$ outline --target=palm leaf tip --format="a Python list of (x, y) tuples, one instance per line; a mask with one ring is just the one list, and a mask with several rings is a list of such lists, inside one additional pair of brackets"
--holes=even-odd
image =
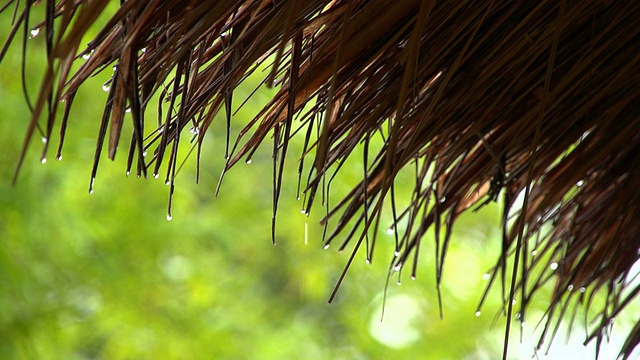
[[(518, 261), (511, 285), (502, 279), (508, 311), (512, 311), (510, 297), (521, 296), (523, 310), (542, 284), (554, 280), (555, 292), (550, 304), (544, 336), (551, 337), (573, 301), (593, 306), (593, 295), (602, 289), (608, 298), (588, 339), (601, 340), (611, 320), (633, 300), (640, 287), (627, 279), (638, 258), (640, 231), (637, 221), (640, 139), (640, 2), (421, 1), (200, 1), (126, 1), (84, 49), (81, 38), (106, 8), (107, 1), (47, 1), (44, 21), (34, 27), (46, 36), (49, 66), (34, 107), (23, 157), (30, 137), (39, 131), (48, 139), (58, 119), (63, 135), (74, 97), (85, 80), (102, 70), (114, 68), (98, 136), (92, 179), (96, 174), (103, 147), (113, 159), (128, 110), (135, 125), (128, 156), (129, 168), (144, 176), (151, 167), (155, 176), (164, 165), (171, 185), (178, 165), (177, 148), (185, 129), (198, 129), (197, 138), (200, 142), (219, 111), (231, 122), (231, 101), (235, 88), (262, 63), (273, 62), (264, 82), (275, 86), (278, 92), (227, 148), (227, 168), (251, 155), (268, 136), (274, 139), (274, 213), (278, 202), (285, 156), (291, 136), (305, 138), (300, 171), (307, 211), (315, 204), (334, 173), (361, 143), (366, 147), (362, 182), (329, 212), (335, 231), (324, 240), (327, 246), (338, 234), (370, 257), (376, 241), (361, 230), (378, 227), (385, 200), (394, 198), (394, 180), (402, 168), (415, 167), (415, 192), (407, 209), (391, 209), (396, 223), (405, 222), (407, 230), (398, 236), (392, 269), (414, 264), (423, 235), (434, 226), (437, 231), (436, 256), (440, 275), (453, 225), (461, 213), (502, 197), (504, 209), (503, 251), (496, 269)], [(144, 134), (145, 110), (156, 93), (166, 107), (155, 134)], [(29, 33), (29, 8), (16, 3), (16, 22), (7, 42), (13, 41), (21, 26)], [(620, 354), (625, 359), (638, 343), (640, 324), (635, 325)], [(59, 100), (66, 100), (63, 118), (56, 117)], [(87, 57), (76, 70), (74, 58)], [(39, 124), (43, 112), (48, 122)], [(510, 215), (515, 225), (506, 227)], [(150, 161), (142, 154), (151, 151)], [(383, 143), (378, 149), (368, 144)]]

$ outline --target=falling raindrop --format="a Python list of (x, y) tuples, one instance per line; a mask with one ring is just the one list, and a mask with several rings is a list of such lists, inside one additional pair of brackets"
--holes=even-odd
[(30, 32), (30, 37), (28, 38), (32, 39), (38, 36), (40, 32), (40, 28), (38, 27), (34, 27), (36, 28), (32, 28)]
[(477, 317), (481, 316), (481, 311), (476, 311), (475, 314), (476, 318)]

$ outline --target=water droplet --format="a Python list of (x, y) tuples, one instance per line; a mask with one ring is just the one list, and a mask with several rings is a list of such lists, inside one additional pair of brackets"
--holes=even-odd
[(475, 314), (476, 318), (477, 317), (481, 316), (481, 311), (476, 311)]
[(146, 149), (143, 153), (143, 157), (146, 157), (147, 156), (147, 152)]
[(191, 127), (189, 131), (191, 133), (195, 135), (198, 135), (200, 131), (201, 130), (197, 127)]
[(153, 176), (155, 178), (159, 178), (159, 174), (158, 173), (154, 173)]
[(391, 226), (393, 227), (389, 227), (386, 231), (387, 234), (389, 235), (393, 235), (395, 232), (395, 227)]
[(56, 158), (57, 161), (62, 161), (62, 155), (57, 155)]
[(532, 250), (531, 253), (532, 256), (536, 256), (538, 252), (537, 250)]
[(171, 214), (167, 214), (166, 219), (169, 221), (173, 220), (172, 219), (172, 215)]
[(165, 185), (169, 186), (171, 184), (170, 180), (166, 180), (165, 183)]
[(516, 300), (514, 298), (512, 301), (512, 305), (515, 305), (516, 304)]
[(550, 264), (550, 269), (555, 271), (558, 267), (558, 263), (554, 262)]
[(106, 92), (109, 92), (110, 90), (111, 85), (111, 81), (110, 80), (106, 82), (102, 85), (102, 90)]
[(114, 72), (117, 71), (117, 67), (115, 64), (112, 69), (113, 69)]
[(368, 264), (372, 263), (371, 262), (369, 258), (367, 258), (366, 260), (365, 258), (365, 263)]
[(164, 129), (164, 127), (162, 126), (157, 130), (158, 134), (159, 134), (163, 133)]
[(37, 28), (32, 28), (30, 32), (30, 37), (28, 38), (32, 39), (38, 36), (40, 32), (41, 31), (39, 27), (35, 27)]
[(84, 60), (89, 60), (91, 58), (91, 54), (90, 53), (86, 53), (82, 55), (82, 56)]
[(302, 208), (304, 209), (301, 209), (301, 213), (304, 214), (306, 214), (306, 209)]
[(584, 287), (580, 287), (579, 290), (581, 293), (585, 293), (586, 292), (586, 288)]
[(93, 194), (94, 190), (94, 185), (95, 179), (96, 178), (92, 177), (90, 182), (89, 193), (92, 194)]
[(574, 288), (575, 287), (571, 284), (569, 285), (568, 285), (567, 289), (568, 291), (572, 291)]
[(401, 280), (398, 280), (396, 284), (399, 286), (401, 285)]
[(580, 187), (584, 185), (584, 182), (585, 181), (581, 180), (577, 182), (576, 185), (578, 187)]
[(125, 110), (126, 113), (131, 113), (131, 111), (132, 111), (130, 107), (127, 107)]
[(146, 53), (147, 49), (146, 48), (142, 48), (140, 51), (143, 53)]
[[(251, 164), (252, 163), (252, 159), (247, 159), (246, 162), (246, 164)], [(297, 199), (299, 200), (300, 198), (298, 195)]]
[(42, 164), (44, 164), (48, 161), (47, 160), (46, 158), (42, 158), (41, 161)]
[(447, 199), (446, 196), (443, 196), (439, 201), (440, 203), (444, 203), (446, 200)]
[(48, 141), (47, 137), (42, 137), (42, 143), (45, 143), (45, 145)]
[(492, 276), (488, 273), (484, 273), (486, 274), (483, 274), (482, 278), (485, 280), (489, 280), (491, 277)]
[(416, 280), (416, 276), (414, 275), (412, 275), (411, 278), (411, 280)]
[(396, 265), (393, 269), (395, 270), (393, 271), (399, 272), (402, 268), (402, 264), (400, 264)]
[(331, 244), (325, 244), (323, 247), (324, 251), (325, 250), (329, 249), (330, 245)]

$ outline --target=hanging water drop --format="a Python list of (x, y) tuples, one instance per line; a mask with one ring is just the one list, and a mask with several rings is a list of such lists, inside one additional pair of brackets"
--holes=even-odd
[(395, 251), (394, 249), (394, 257), (396, 257), (400, 256), (401, 252), (400, 251), (396, 249)]
[(537, 250), (532, 250), (531, 253), (532, 256), (536, 256), (538, 252)]
[(576, 185), (578, 187), (580, 187), (584, 185), (584, 182), (585, 181), (581, 180), (577, 182)]
[(172, 219), (172, 215), (169, 213), (168, 215), (167, 213), (166, 219), (169, 221), (173, 220)]
[(402, 280), (398, 279), (396, 284), (399, 286), (401, 285), (401, 281)]
[(572, 291), (574, 287), (571, 283), (570, 285), (568, 285), (567, 289), (568, 291)]
[(488, 280), (492, 277), (491, 276), (489, 273), (485, 273), (485, 275), (484, 273), (482, 277), (483, 279), (484, 280)]
[(481, 311), (476, 311), (475, 314), (476, 318), (477, 317), (481, 316)]
[[(252, 159), (247, 159), (246, 162), (246, 164), (251, 164), (252, 163)], [(299, 201), (299, 196), (297, 198)]]
[(86, 53), (82, 55), (82, 56), (84, 60), (89, 60), (91, 58), (91, 54), (90, 53)]
[(109, 92), (110, 90), (111, 84), (111, 80), (110, 80), (106, 82), (102, 85), (102, 90), (106, 92)]
[(47, 137), (42, 137), (42, 143), (46, 144), (48, 141)]
[(164, 129), (164, 128), (162, 125), (159, 129), (158, 127), (157, 133), (159, 134), (163, 133)]
[(402, 268), (402, 264), (399, 264), (394, 267), (394, 271), (399, 272)]
[(329, 249), (330, 245), (331, 244), (325, 244), (323, 247), (324, 251), (325, 250)]
[(129, 176), (130, 175), (130, 171), (126, 171), (126, 176)]
[(62, 155), (57, 155), (56, 158), (57, 161), (62, 161)]
[(158, 173), (154, 173), (153, 176), (155, 178), (159, 178), (159, 174)]
[(132, 111), (130, 107), (126, 107), (125, 110), (126, 113), (131, 113), (131, 111)]
[(145, 48), (143, 48), (139, 51), (141, 51), (141, 53), (146, 53), (147, 49)]
[(365, 261), (366, 264), (371, 264), (371, 262), (369, 258), (366, 258)]
[(92, 177), (90, 182), (89, 193), (92, 194), (93, 194), (94, 190), (94, 185), (95, 179), (96, 178)]
[(556, 262), (552, 262), (554, 263), (551, 263), (549, 267), (550, 267), (550, 269), (554, 271), (558, 268), (558, 263)]
[(34, 28), (32, 28), (30, 32), (30, 37), (28, 38), (32, 39), (38, 36), (40, 32), (40, 28), (38, 27)]
[(143, 153), (143, 157), (146, 157), (147, 156), (147, 152), (146, 149)]
[(41, 160), (41, 163), (44, 164), (47, 162), (47, 159), (43, 157)]
[(580, 287), (579, 289), (580, 293), (584, 293), (586, 292), (586, 288), (584, 287)]
[(396, 227), (392, 226), (390, 227), (386, 230), (387, 235), (388, 234), (389, 235), (393, 235), (395, 232), (395, 228)]
[(307, 214), (306, 209), (302, 208), (301, 211), (302, 214), (306, 214), (306, 212)]

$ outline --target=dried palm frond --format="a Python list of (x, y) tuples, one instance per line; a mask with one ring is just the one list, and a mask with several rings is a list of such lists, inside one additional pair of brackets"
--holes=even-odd
[[(338, 221), (324, 243), (328, 246), (338, 234), (347, 233), (345, 243), (356, 242), (348, 266), (358, 250), (371, 257), (376, 238), (365, 242), (367, 230), (378, 227), (385, 199), (394, 198), (394, 181), (401, 169), (415, 163), (415, 187), (410, 205), (402, 211), (392, 210), (396, 222), (405, 221), (407, 230), (399, 235), (392, 269), (401, 270), (408, 262), (414, 269), (421, 240), (429, 228), (436, 228), (435, 253), (439, 283), (454, 221), (464, 212), (504, 196), (502, 253), (492, 277), (503, 282), (508, 334), (515, 295), (521, 296), (520, 317), (539, 288), (551, 280), (556, 283), (542, 340), (554, 335), (569, 306), (580, 301), (590, 308), (599, 289), (608, 294), (589, 339), (601, 342), (612, 320), (640, 291), (630, 272), (640, 249), (640, 223), (636, 222), (640, 184), (640, 2), (628, 1), (419, 1), (363, 0), (125, 1), (86, 48), (81, 43), (83, 36), (107, 6), (108, 0), (44, 1), (46, 17), (35, 29), (43, 28), (46, 37), (49, 65), (36, 103), (20, 163), (32, 136), (39, 127), (48, 139), (56, 123), (58, 106), (65, 100), (60, 126), (63, 140), (69, 111), (79, 87), (92, 75), (114, 66), (96, 148), (92, 185), (105, 142), (108, 157), (114, 158), (128, 108), (134, 125), (128, 159), (139, 175), (158, 174), (165, 164), (172, 193), (179, 145), (184, 128), (197, 128), (199, 143), (223, 107), (229, 129), (233, 93), (237, 86), (264, 63), (273, 62), (265, 83), (279, 91), (228, 147), (226, 169), (252, 154), (268, 135), (274, 138), (274, 214), (282, 185), (283, 164), (291, 136), (306, 131), (303, 158), (313, 156), (304, 193), (307, 211), (313, 207), (318, 190), (327, 191), (331, 169), (338, 168), (364, 142), (366, 177), (327, 214)], [(144, 134), (145, 110), (159, 92), (161, 105), (169, 103), (154, 134)], [(23, 25), (27, 34), (32, 1), (22, 8), (16, 3), (17, 18), (8, 43)], [(626, 359), (640, 340), (640, 324), (636, 324), (620, 354)], [(377, 154), (368, 145), (376, 136), (384, 140)], [(77, 70), (71, 71), (75, 58), (91, 55)], [(154, 153), (148, 162), (142, 155), (148, 148)], [(38, 125), (44, 112), (47, 125)], [(515, 216), (512, 226), (507, 226), (509, 216)]]

